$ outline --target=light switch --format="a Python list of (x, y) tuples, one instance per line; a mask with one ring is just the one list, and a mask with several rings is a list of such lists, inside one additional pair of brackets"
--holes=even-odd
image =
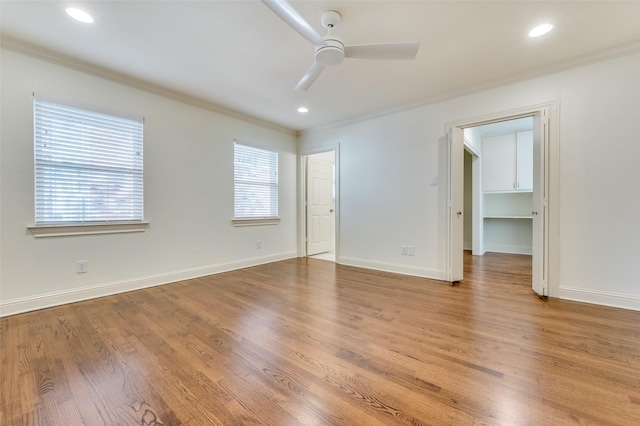
[(437, 176), (431, 176), (430, 179), (430, 185), (433, 186), (437, 186), (437, 180), (438, 180)]

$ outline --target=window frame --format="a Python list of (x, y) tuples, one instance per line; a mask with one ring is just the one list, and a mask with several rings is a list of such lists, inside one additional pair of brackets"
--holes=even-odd
[[(231, 221), (234, 226), (247, 226), (274, 225), (279, 223), (281, 219), (279, 215), (280, 208), (279, 204), (280, 200), (279, 166), (280, 162), (280, 156), (278, 151), (272, 149), (260, 147), (244, 141), (234, 140), (233, 161), (233, 217)], [(258, 153), (267, 153), (267, 155), (275, 155), (275, 186), (271, 182), (254, 183), (255, 185), (266, 186), (270, 186), (272, 192), (275, 187), (276, 193), (276, 197), (275, 204), (277, 211), (275, 215), (252, 216), (237, 216), (237, 197), (238, 193), (236, 191), (238, 182), (237, 177), (237, 154), (236, 147), (240, 146), (246, 151), (254, 150)], [(270, 198), (270, 203), (273, 203), (273, 199)], [(270, 172), (274, 172), (273, 168)]]
[[(26, 227), (35, 238), (75, 235), (87, 235), (94, 234), (140, 232), (145, 231), (149, 224), (144, 218), (144, 159), (143, 155), (144, 139), (144, 119), (111, 112), (107, 112), (98, 108), (75, 104), (71, 102), (39, 96), (34, 95), (33, 99), (34, 163), (34, 225)], [(38, 119), (44, 117), (37, 112), (43, 108), (59, 108), (64, 113), (72, 114), (71, 118), (79, 118), (83, 114), (88, 114), (83, 120), (90, 121), (89, 116), (93, 115), (99, 119), (112, 120), (107, 126), (113, 126), (114, 122), (120, 120), (125, 120), (139, 123), (139, 127), (132, 131), (131, 135), (125, 138), (131, 140), (131, 146), (141, 158), (132, 164), (132, 173), (140, 175), (133, 182), (139, 189), (132, 189), (131, 195), (134, 199), (134, 206), (130, 213), (135, 213), (129, 218), (107, 218), (108, 214), (97, 220), (91, 220), (81, 212), (78, 216), (78, 220), (44, 220), (38, 217), (38, 209), (45, 205), (45, 198), (37, 193), (46, 183), (39, 174), (48, 160), (41, 158), (44, 140), (38, 135), (39, 126)], [(82, 164), (79, 156), (95, 155), (95, 151), (91, 149), (87, 151), (79, 150), (69, 157), (73, 160), (67, 163), (61, 162), (63, 169), (80, 171), (95, 169)], [(91, 182), (91, 177), (82, 176), (77, 181), (80, 186), (84, 182)], [(122, 164), (116, 162), (116, 166), (103, 168), (110, 174)], [(73, 140), (68, 139), (63, 142), (70, 147), (75, 148)], [(67, 181), (66, 185), (73, 189), (74, 181)], [(51, 165), (55, 171), (55, 161)], [(140, 132), (136, 137), (133, 132)], [(54, 111), (53, 116), (60, 113)], [(62, 150), (66, 145), (61, 145)]]

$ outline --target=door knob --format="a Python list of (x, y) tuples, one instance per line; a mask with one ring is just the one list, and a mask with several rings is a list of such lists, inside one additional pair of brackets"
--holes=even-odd
[(457, 211), (457, 215), (459, 218), (462, 214), (462, 213), (460, 210), (458, 213)]

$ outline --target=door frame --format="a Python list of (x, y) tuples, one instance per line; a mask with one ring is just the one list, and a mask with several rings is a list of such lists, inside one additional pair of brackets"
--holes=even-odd
[[(539, 115), (543, 121), (547, 145), (542, 147), (541, 164), (541, 179), (546, 195), (544, 203), (547, 226), (544, 234), (542, 244), (546, 247), (546, 251), (537, 251), (543, 254), (543, 259), (540, 259), (543, 270), (543, 278), (546, 282), (545, 296), (558, 297), (558, 276), (559, 196), (559, 100), (551, 102), (494, 113), (449, 122), (445, 123), (445, 132), (448, 141), (455, 130), (478, 126), (528, 116)], [(452, 219), (451, 200), (460, 195), (455, 192), (455, 185), (451, 185), (452, 179), (451, 173), (455, 168), (453, 161), (464, 161), (449, 155), (446, 173), (448, 181), (448, 190), (447, 223), (448, 231), (445, 243), (447, 256), (446, 275), (451, 278), (454, 274), (454, 264), (459, 260), (454, 257), (463, 253), (453, 253), (455, 233), (453, 229), (454, 223)], [(464, 148), (464, 139), (452, 140), (450, 143), (462, 143)]]
[(311, 149), (304, 150), (298, 154), (298, 226), (298, 241), (297, 245), (298, 257), (307, 257), (307, 216), (306, 212), (307, 194), (307, 157), (311, 155), (334, 151), (335, 155), (335, 175), (334, 179), (335, 191), (335, 200), (334, 223), (335, 263), (340, 263), (340, 245), (340, 180), (340, 144), (325, 145)]
[(470, 154), (472, 158), (472, 162), (471, 179), (472, 183), (471, 187), (472, 195), (472, 255), (482, 255), (485, 253), (484, 246), (484, 232), (482, 224), (483, 199), (481, 185), (482, 172), (481, 163), (481, 154), (473, 146), (469, 145), (463, 134), (464, 144), (464, 150)]

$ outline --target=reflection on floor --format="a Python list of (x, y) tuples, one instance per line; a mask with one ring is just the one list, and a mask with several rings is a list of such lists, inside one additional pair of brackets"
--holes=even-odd
[(316, 259), (325, 260), (335, 262), (335, 251), (331, 251), (327, 252), (314, 255), (308, 257)]

